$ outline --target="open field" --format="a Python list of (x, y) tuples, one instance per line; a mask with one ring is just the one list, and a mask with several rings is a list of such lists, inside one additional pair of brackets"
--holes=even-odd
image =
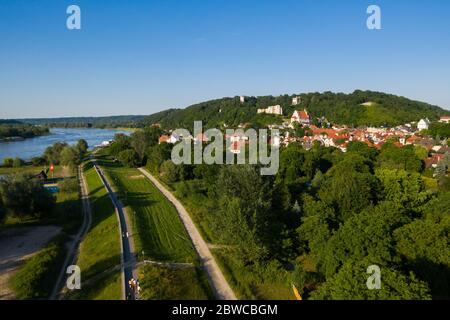
[(166, 199), (137, 169), (125, 168), (118, 164), (115, 164), (110, 161), (103, 160), (98, 162), (100, 163), (109, 177), (110, 182), (114, 184), (123, 203), (126, 207), (133, 225), (133, 232), (136, 248), (136, 252), (141, 253), (144, 249), (145, 257), (154, 260), (160, 261), (183, 262), (194, 262), (196, 258), (195, 252), (188, 236), (180, 220), (176, 211), (173, 207)]
[(88, 281), (91, 277), (100, 275), (109, 269), (120, 264), (120, 238), (117, 219), (115, 209), (107, 192), (90, 161), (84, 168), (84, 172), (89, 191), (90, 200), (93, 213), (91, 228), (80, 245), (77, 263), (81, 270), (82, 284), (82, 288), (69, 296), (72, 299), (121, 299), (120, 271), (109, 273), (105, 273), (105, 276), (91, 282), (87, 286), (83, 286), (83, 281)]

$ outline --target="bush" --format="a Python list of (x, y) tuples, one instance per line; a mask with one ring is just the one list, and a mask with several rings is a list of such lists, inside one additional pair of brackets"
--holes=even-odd
[(33, 166), (37, 166), (44, 165), (46, 162), (45, 158), (41, 157), (33, 157), (31, 160), (31, 162)]
[(140, 163), (138, 154), (132, 149), (129, 149), (122, 151), (118, 154), (118, 158), (124, 166), (129, 167), (138, 167)]
[(160, 176), (163, 181), (170, 184), (179, 181), (179, 171), (176, 165), (170, 160), (165, 160), (162, 164), (160, 168)]
[(13, 167), (14, 161), (12, 158), (5, 158), (3, 164), (4, 167)]
[(13, 162), (13, 166), (14, 168), (18, 168), (22, 166), (23, 166), (24, 162), (23, 160), (17, 157), (16, 157)]
[(40, 182), (28, 175), (24, 174), (8, 176), (4, 179), (0, 181), (0, 195), (5, 208), (8, 212), (17, 217), (32, 216), (37, 217), (41, 217), (50, 213), (55, 203), (55, 197), (51, 194), (42, 186)]

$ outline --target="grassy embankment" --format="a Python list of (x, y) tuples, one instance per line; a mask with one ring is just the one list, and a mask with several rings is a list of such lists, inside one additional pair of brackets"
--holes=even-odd
[[(114, 186), (127, 210), (132, 224), (132, 232), (139, 260), (148, 259), (155, 261), (174, 263), (189, 262), (194, 264), (194, 268), (180, 269), (149, 265), (140, 267), (138, 271), (143, 290), (141, 295), (145, 299), (207, 299), (211, 297), (211, 291), (206, 276), (201, 269), (191, 242), (187, 233), (175, 209), (153, 184), (136, 169), (124, 167), (111, 161), (104, 159), (100, 161), (110, 181)], [(141, 252), (144, 251), (144, 258)]]
[(80, 246), (77, 263), (81, 270), (82, 286), (81, 290), (76, 290), (69, 295), (69, 299), (87, 299), (116, 300), (121, 299), (121, 278), (120, 269), (112, 271), (110, 269), (116, 266), (120, 265), (120, 239), (119, 228), (115, 209), (107, 192), (102, 183), (91, 162), (88, 162), (83, 169), (88, 187), (92, 211), (92, 224), (90, 229)]
[[(14, 228), (38, 226), (43, 225), (54, 225), (62, 227), (62, 232), (54, 238), (42, 249), (30, 258), (24, 261), (15, 274), (10, 278), (9, 283), (17, 298), (22, 299), (33, 299), (48, 298), (50, 295), (56, 280), (55, 274), (58, 273), (64, 260), (66, 252), (66, 244), (70, 239), (70, 235), (75, 234), (80, 226), (82, 217), (81, 212), (79, 191), (76, 187), (71, 189), (62, 189), (56, 195), (56, 203), (52, 212), (47, 216), (43, 218), (31, 218), (21, 219), (8, 216), (5, 221), (4, 228)], [(25, 173), (30, 174), (37, 174), (44, 168), (29, 166), (23, 166), (16, 168), (0, 168), (0, 174), (4, 175)], [(74, 181), (76, 186), (76, 175), (61, 166), (55, 166), (54, 178)]]

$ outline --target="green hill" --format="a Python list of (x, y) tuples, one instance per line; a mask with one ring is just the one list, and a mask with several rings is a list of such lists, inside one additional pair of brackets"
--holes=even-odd
[[(238, 97), (217, 99), (193, 105), (183, 109), (171, 109), (148, 116), (145, 120), (146, 125), (159, 123), (164, 128), (191, 128), (195, 120), (202, 120), (205, 127), (217, 127), (224, 124), (234, 128), (240, 124), (249, 123), (256, 127), (283, 121), (283, 117), (271, 115), (257, 114), (257, 109), (273, 105), (281, 105), (283, 109), (283, 115), (285, 119), (289, 119), (295, 109), (302, 109), (306, 108), (313, 117), (326, 117), (331, 123), (355, 126), (367, 125), (372, 126), (393, 126), (413, 121), (417, 121), (422, 118), (427, 117), (431, 120), (436, 120), (442, 115), (450, 114), (450, 112), (439, 107), (422, 102), (414, 101), (403, 97), (377, 92), (358, 90), (350, 94), (326, 92), (322, 93), (311, 93), (294, 95), (247, 97), (242, 105)], [(301, 104), (292, 107), (292, 100), (293, 96), (301, 96)]]

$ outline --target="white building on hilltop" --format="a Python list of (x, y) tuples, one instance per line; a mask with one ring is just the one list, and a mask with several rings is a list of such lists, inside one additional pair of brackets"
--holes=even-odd
[(257, 112), (258, 114), (262, 113), (271, 114), (281, 115), (283, 114), (282, 109), (283, 108), (279, 105), (274, 105), (276, 106), (270, 106), (264, 109), (258, 109)]
[(429, 128), (430, 122), (428, 119), (429, 118), (424, 118), (426, 119), (421, 119), (418, 123), (417, 127), (419, 131), (423, 130), (427, 130)]
[(245, 96), (240, 96), (240, 102), (242, 105), (245, 101)]
[(295, 97), (292, 99), (292, 105), (297, 105), (301, 103), (301, 97), (297, 97), (299, 96)]

